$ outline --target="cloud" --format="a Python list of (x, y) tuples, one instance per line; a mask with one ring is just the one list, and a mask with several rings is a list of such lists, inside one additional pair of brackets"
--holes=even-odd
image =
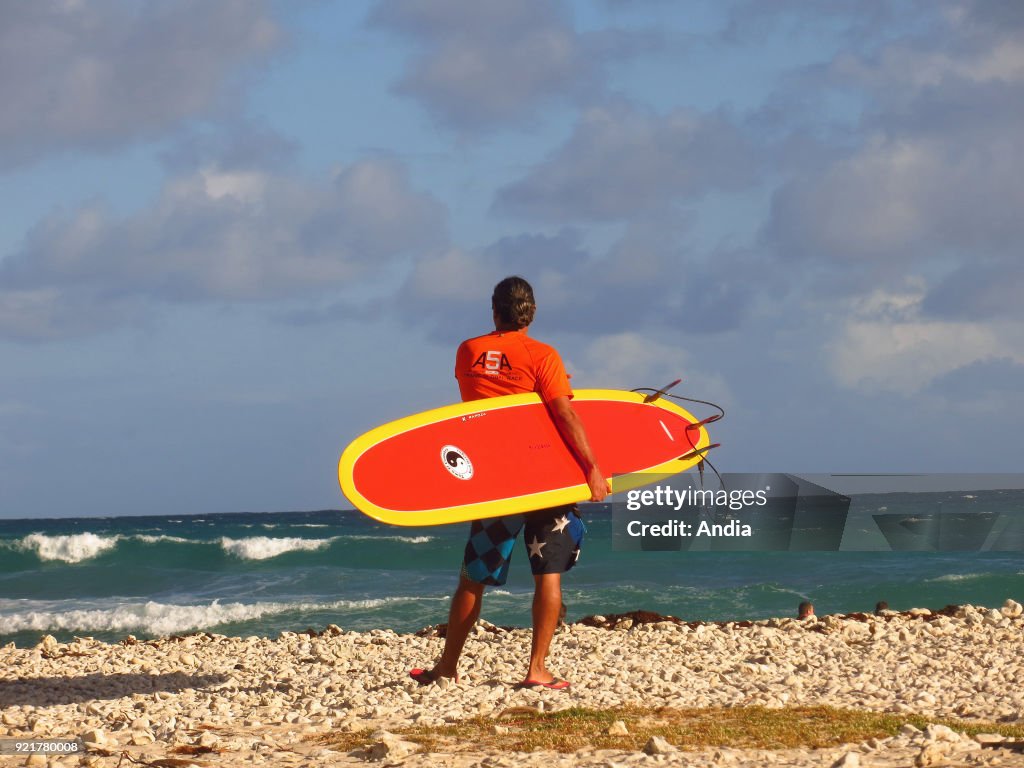
[(789, 181), (774, 195), (768, 235), (785, 257), (811, 260), (827, 258), (859, 262), (866, 259), (891, 261), (916, 257), (915, 248), (939, 242), (942, 235), (931, 228), (941, 211), (950, 208), (959, 195), (942, 184), (949, 171), (942, 147), (922, 142), (889, 140), (878, 136), (859, 152)]
[(231, 120), (212, 128), (193, 126), (188, 131), (177, 137), (161, 156), (167, 168), (178, 173), (214, 166), (222, 170), (285, 169), (291, 166), (298, 152), (298, 146), (295, 141), (283, 136), (264, 124), (245, 120)]
[(87, 335), (125, 321), (153, 302), (254, 301), (321, 295), (395, 267), (398, 257), (434, 247), (445, 241), (445, 209), (430, 196), (412, 189), (401, 165), (387, 160), (367, 160), (345, 167), (329, 184), (261, 171), (206, 168), (169, 180), (154, 205), (128, 217), (115, 218), (97, 204), (45, 219), (29, 234), (23, 248), (0, 263), (0, 335), (28, 340)]
[(923, 302), (924, 313), (938, 317), (977, 320), (985, 320), (1004, 317), (1020, 319), (1024, 318), (1024, 269), (1018, 257), (1010, 256), (1004, 261), (965, 265), (948, 275), (932, 289)]
[(87, 2), (33, 2), (4, 4), (0, 21), (0, 91), (4, 96), (4, 108), (0, 112), (0, 168), (29, 162), (54, 149), (115, 149), (129, 141), (158, 136), (188, 119), (223, 111), (237, 96), (244, 68), (264, 61), (283, 43), (282, 31), (269, 16), (265, 2), (242, 0), (133, 3), (120, 0), (91, 0)]
[(495, 210), (546, 221), (623, 219), (671, 206), (672, 202), (696, 200), (713, 191), (742, 189), (757, 180), (760, 163), (751, 145), (723, 114), (703, 114), (688, 110), (675, 110), (663, 116), (628, 103), (590, 108), (582, 114), (569, 140), (523, 178), (500, 189), (496, 199)]
[(1024, 399), (1024, 364), (1019, 360), (1008, 358), (995, 358), (970, 364), (938, 378), (929, 386), (929, 391), (960, 400), (989, 400), (995, 395), (1012, 395), (1018, 400)]
[[(912, 33), (896, 38), (879, 33), (873, 44), (844, 50), (811, 77), (800, 79), (801, 93), (810, 94), (827, 114), (828, 100), (853, 94), (863, 107), (851, 130), (827, 152), (790, 164), (790, 177), (774, 194), (763, 242), (778, 256), (856, 294), (883, 281), (901, 280), (908, 274), (927, 275), (933, 292), (923, 300), (921, 320), (975, 320), (1020, 317), (1013, 288), (1020, 285), (1019, 243), (1024, 239), (1024, 189), (1019, 181), (1024, 175), (1024, 147), (1019, 138), (1024, 129), (1024, 15), (1000, 3), (944, 2), (920, 7), (924, 16)], [(968, 333), (968, 325), (955, 325), (956, 333)]]
[(597, 388), (630, 389), (641, 387), (659, 388), (681, 377), (683, 382), (672, 394), (689, 396), (712, 393), (716, 402), (729, 403), (732, 399), (728, 386), (720, 375), (695, 368), (685, 350), (673, 343), (667, 343), (651, 335), (632, 332), (624, 332), (596, 336), (580, 347), (569, 348), (563, 352), (568, 370), (572, 375), (572, 385), (577, 388)]
[(510, 3), (503, 0), (382, 0), (370, 15), (371, 24), (396, 31), (412, 39), (419, 48), (395, 90), (420, 102), (436, 120), (461, 132), (491, 130), (535, 116), (538, 107), (589, 98), (603, 91), (605, 78), (603, 68), (610, 61), (631, 55), (659, 44), (654, 34), (609, 30), (582, 34), (573, 29), (567, 3), (547, 0), (520, 0)]
[(545, 333), (609, 334), (653, 328), (670, 329), (692, 335), (732, 330), (745, 318), (757, 293), (761, 269), (744, 254), (717, 252), (709, 259), (699, 259), (679, 243), (686, 226), (642, 220), (629, 225), (622, 236), (600, 255), (591, 252), (576, 229), (564, 229), (554, 235), (528, 234), (504, 237), (485, 247), (472, 250), (454, 248), (419, 257), (396, 302), (397, 311), (409, 321), (429, 331), (438, 341), (452, 342), (490, 323), (490, 296), (494, 285), (506, 275), (519, 274), (532, 283), (539, 306), (534, 325)]
[(936, 380), (973, 365), (1008, 359), (1024, 364), (1024, 347), (1011, 341), (1022, 337), (1019, 326), (1004, 333), (990, 325), (972, 322), (954, 322), (924, 318), (920, 315), (924, 289), (918, 284), (901, 293), (880, 289), (854, 302), (840, 333), (831, 343), (827, 351), (831, 372), (842, 386), (867, 392), (893, 392), (901, 394), (914, 394), (926, 388)]

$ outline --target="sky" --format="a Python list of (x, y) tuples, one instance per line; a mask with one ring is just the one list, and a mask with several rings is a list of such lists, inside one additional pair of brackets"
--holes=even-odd
[(350, 439), (380, 423), (459, 399), (451, 368), (459, 341), (491, 329), (490, 290), (504, 275), (521, 274), (534, 284), (539, 309), (530, 333), (560, 349), (576, 388), (657, 387), (681, 376), (680, 394), (720, 402), (729, 413), (712, 430), (715, 466), (729, 472), (1019, 472), (1024, 421), (1024, 7), (1015, 0), (837, 0), (694, 0), (281, 0), (43, 0), (0, 7), (0, 518), (302, 510), (349, 507), (336, 485), (336, 460)]

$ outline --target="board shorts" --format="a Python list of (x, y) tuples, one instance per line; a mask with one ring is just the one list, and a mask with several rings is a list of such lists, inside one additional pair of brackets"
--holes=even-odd
[(585, 527), (575, 504), (571, 504), (532, 512), (473, 521), (471, 527), (462, 565), (462, 575), (474, 582), (487, 585), (500, 586), (505, 584), (514, 545), (520, 530), (525, 529), (524, 539), (533, 575), (568, 572), (579, 558)]

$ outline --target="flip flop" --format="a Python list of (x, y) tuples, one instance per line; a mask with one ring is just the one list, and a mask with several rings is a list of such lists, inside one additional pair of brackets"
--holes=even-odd
[(552, 681), (546, 682), (527, 680), (520, 683), (515, 687), (520, 689), (531, 688), (545, 688), (551, 690), (565, 690), (570, 688), (571, 682), (555, 678)]
[[(428, 685), (436, 682), (443, 676), (434, 676), (431, 670), (418, 668), (410, 670), (409, 674), (411, 678), (421, 685)], [(451, 679), (453, 683), (458, 683), (458, 677), (448, 678)]]

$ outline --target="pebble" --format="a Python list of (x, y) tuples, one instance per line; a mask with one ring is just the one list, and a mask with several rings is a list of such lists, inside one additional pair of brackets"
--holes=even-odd
[(860, 757), (858, 753), (854, 752), (848, 752), (841, 757), (832, 764), (832, 768), (860, 768)]
[(621, 720), (615, 720), (609, 727), (606, 732), (609, 736), (625, 736), (630, 734), (625, 723)]
[(652, 736), (643, 748), (643, 753), (651, 756), (664, 755), (677, 751), (675, 747), (673, 746), (663, 738), (659, 736)]
[[(966, 605), (938, 615), (922, 610), (856, 619), (829, 615), (812, 621), (776, 620), (719, 624), (642, 623), (632, 619), (602, 619), (602, 626), (571, 625), (555, 635), (548, 666), (573, 681), (568, 691), (518, 691), (511, 684), (524, 676), (530, 629), (500, 630), (484, 623), (468, 639), (459, 682), (421, 687), (406, 679), (407, 669), (435, 661), (444, 642), (435, 636), (399, 635), (389, 631), (355, 633), (334, 626), (318, 636), (286, 632), (276, 639), (201, 635), (110, 645), (85, 638), (64, 645), (47, 635), (32, 649), (0, 648), (0, 735), (64, 738), (71, 733), (115, 756), (127, 747), (137, 759), (181, 758), (175, 746), (211, 749), (195, 759), (212, 767), (243, 765), (355, 765), (366, 760), (401, 761), (404, 767), (490, 768), (676, 764), (758, 766), (773, 763), (798, 766), (890, 766), (962, 764), (1024, 766), (1024, 754), (995, 747), (1004, 739), (987, 733), (970, 739), (944, 726), (904, 727), (897, 736), (839, 748), (768, 751), (718, 748), (681, 752), (663, 739), (652, 738), (642, 750), (586, 750), (576, 755), (459, 753), (426, 755), (394, 732), (414, 724), (430, 729), (478, 716), (494, 718), (493, 735), (507, 735), (519, 727), (497, 720), (501, 713), (557, 711), (571, 707), (668, 706), (672, 707), (819, 706), (1008, 722), (1024, 713), (1024, 609), (1008, 599), (999, 610)], [(357, 757), (328, 750), (314, 736), (368, 729), (393, 729), (368, 741)], [(626, 723), (618, 720), (607, 729), (610, 736), (628, 736)], [(110, 768), (117, 760), (97, 753), (88, 758)], [(79, 759), (53, 758), (53, 766), (82, 764)], [(0, 756), (0, 768), (16, 764)]]

